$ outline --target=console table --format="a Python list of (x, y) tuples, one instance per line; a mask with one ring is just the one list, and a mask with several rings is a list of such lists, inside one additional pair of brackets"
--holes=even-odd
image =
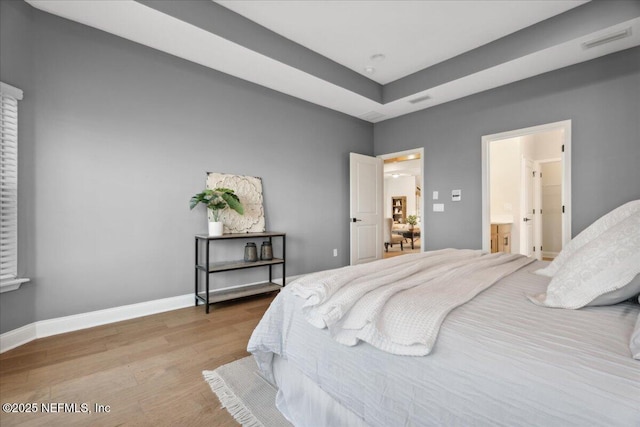
[[(206, 313), (209, 313), (210, 304), (243, 297), (276, 291), (285, 286), (286, 268), (286, 233), (274, 232), (260, 232), (256, 233), (245, 233), (225, 234), (221, 236), (195, 235), (195, 304), (197, 307), (201, 301), (206, 307)], [(260, 260), (252, 262), (242, 260), (218, 262), (211, 262), (211, 243), (239, 239), (266, 239), (270, 242), (275, 238), (282, 238), (282, 257), (269, 260)], [(210, 274), (251, 268), (268, 267), (268, 281), (245, 286), (210, 289)], [(282, 286), (273, 282), (273, 273), (272, 269), (274, 265), (282, 265)], [(204, 275), (204, 289), (201, 289), (202, 285), (200, 280)], [(205, 256), (200, 260), (202, 249)]]

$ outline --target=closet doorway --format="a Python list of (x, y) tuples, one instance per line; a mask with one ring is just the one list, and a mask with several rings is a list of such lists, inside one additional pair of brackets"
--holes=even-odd
[(383, 172), (384, 176), (383, 195), (383, 231), (384, 241), (383, 258), (397, 256), (424, 251), (423, 202), (422, 191), (423, 187), (424, 149), (419, 149), (408, 150), (377, 156), (384, 161)]
[(564, 121), (486, 136), (482, 137), (483, 239), (483, 250), (488, 251), (502, 251), (521, 254), (547, 260), (553, 259), (571, 237), (571, 155), (571, 121)]

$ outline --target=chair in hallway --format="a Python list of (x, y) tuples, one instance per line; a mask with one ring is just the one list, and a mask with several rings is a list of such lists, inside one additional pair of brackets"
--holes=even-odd
[(393, 222), (391, 218), (385, 218), (384, 237), (384, 241), (385, 251), (389, 252), (388, 251), (389, 246), (393, 247), (393, 243), (399, 243), (402, 251), (404, 250), (403, 247), (404, 237), (401, 235), (395, 234), (392, 232)]

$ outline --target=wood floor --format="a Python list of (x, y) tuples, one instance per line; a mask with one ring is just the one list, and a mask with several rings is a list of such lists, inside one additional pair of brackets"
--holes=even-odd
[(420, 239), (416, 239), (414, 242), (414, 249), (411, 249), (411, 244), (408, 242), (403, 244), (403, 249), (401, 249), (399, 244), (394, 244), (393, 247), (389, 247), (387, 250), (383, 250), (383, 257), (384, 259), (407, 254), (413, 253), (417, 253), (421, 252)]
[[(238, 426), (232, 417), (221, 407), (218, 400), (202, 377), (202, 371), (212, 369), (248, 355), (246, 347), (250, 335), (275, 295), (271, 294), (233, 302), (222, 303), (212, 306), (211, 314), (206, 314), (203, 306), (182, 309), (36, 340), (0, 355), (0, 403), (35, 403), (38, 413), (0, 413), (0, 423), (3, 427), (18, 426)], [(77, 411), (82, 411), (85, 402), (92, 413), (64, 413), (64, 406), (58, 405), (59, 413), (42, 413), (42, 408), (57, 408), (50, 403), (77, 404)], [(109, 406), (109, 412), (96, 413), (96, 405)]]

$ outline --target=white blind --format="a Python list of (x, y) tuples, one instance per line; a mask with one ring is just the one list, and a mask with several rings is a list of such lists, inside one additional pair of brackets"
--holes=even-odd
[(22, 98), (22, 91), (0, 82), (0, 219), (0, 284), (6, 284), (17, 280), (17, 255), (18, 229), (17, 225), (18, 221), (17, 203), (18, 195), (18, 100)]

